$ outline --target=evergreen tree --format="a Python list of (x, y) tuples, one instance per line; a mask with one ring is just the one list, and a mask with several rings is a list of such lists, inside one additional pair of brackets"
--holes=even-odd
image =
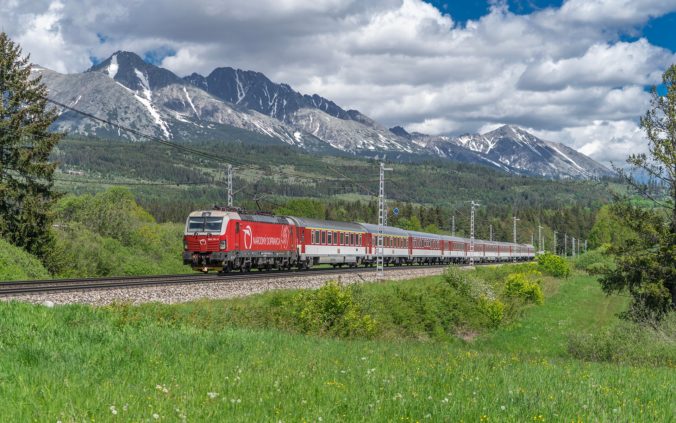
[(38, 256), (44, 258), (48, 251), (51, 243), (50, 229), (51, 217), (51, 208), (55, 198), (53, 190), (53, 175), (56, 165), (48, 161), (50, 153), (62, 135), (48, 132), (49, 127), (57, 117), (56, 111), (47, 111), (47, 90), (40, 77), (32, 78), (29, 56), (22, 57), (21, 48), (9, 39), (3, 31), (0, 35), (0, 92), (1, 96), (0, 109), (0, 236)]
[(655, 86), (652, 90), (651, 108), (639, 122), (648, 139), (648, 154), (634, 154), (626, 160), (633, 168), (661, 181), (664, 188), (664, 196), (656, 196), (649, 186), (636, 180), (631, 173), (620, 171), (621, 176), (641, 195), (653, 202), (653, 208), (639, 207), (626, 200), (617, 202), (613, 207), (614, 214), (638, 236), (610, 249), (616, 256), (617, 267), (607, 271), (600, 281), (605, 292), (629, 291), (632, 296), (632, 303), (628, 316), (636, 320), (652, 320), (660, 318), (676, 308), (676, 65), (672, 65), (663, 75), (663, 84), (667, 93), (661, 96)]

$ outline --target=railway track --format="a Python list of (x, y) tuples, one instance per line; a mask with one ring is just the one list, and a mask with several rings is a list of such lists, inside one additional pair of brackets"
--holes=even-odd
[[(164, 286), (193, 284), (209, 282), (219, 282), (240, 281), (249, 279), (274, 278), (280, 278), (292, 276), (308, 276), (335, 275), (364, 272), (376, 272), (371, 268), (345, 268), (341, 269), (313, 269), (302, 271), (298, 270), (286, 271), (255, 271), (248, 273), (206, 274), (159, 275), (149, 276), (69, 279), (47, 280), (37, 280), (0, 282), (0, 297), (29, 294), (38, 294), (58, 292), (98, 290), (99, 289), (130, 288), (146, 286)], [(402, 270), (410, 267), (387, 267), (384, 271)], [(434, 266), (420, 266), (424, 268), (433, 268), (444, 267), (448, 265), (438, 265)]]

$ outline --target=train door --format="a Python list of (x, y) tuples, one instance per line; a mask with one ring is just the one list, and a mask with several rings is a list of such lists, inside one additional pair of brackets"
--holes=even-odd
[(240, 225), (241, 227), (241, 222), (239, 221), (235, 221), (234, 224), (234, 238), (233, 236), (234, 244), (234, 250), (239, 252), (240, 248), (240, 244), (241, 230)]
[(296, 242), (297, 250), (302, 254), (306, 253), (305, 246), (304, 237), (305, 228), (298, 226), (296, 226)]

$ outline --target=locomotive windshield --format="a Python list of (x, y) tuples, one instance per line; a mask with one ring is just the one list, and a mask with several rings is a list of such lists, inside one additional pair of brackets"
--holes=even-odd
[(198, 217), (190, 217), (188, 221), (187, 233), (204, 232), (214, 232), (219, 233), (222, 227), (223, 219), (222, 217)]

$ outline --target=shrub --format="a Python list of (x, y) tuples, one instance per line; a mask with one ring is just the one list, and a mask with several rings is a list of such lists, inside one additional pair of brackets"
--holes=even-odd
[(486, 297), (490, 299), (495, 299), (496, 296), (494, 291), (490, 285), (484, 279), (471, 275), (468, 271), (462, 270), (454, 266), (449, 266), (444, 272), (443, 276), (445, 281), (455, 290), (462, 295), (473, 299), (477, 301), (482, 297)]
[(607, 252), (609, 245), (604, 245), (594, 250), (591, 250), (578, 256), (574, 261), (575, 268), (585, 271), (590, 274), (600, 274), (606, 269), (610, 269), (614, 268), (614, 260)]
[(506, 279), (504, 287), (504, 293), (506, 297), (521, 299), (527, 302), (538, 304), (544, 304), (544, 296), (541, 287), (541, 281), (538, 277), (540, 273), (534, 272), (528, 273), (518, 273), (510, 274)]
[(628, 321), (621, 321), (614, 327), (593, 334), (577, 333), (570, 335), (568, 341), (568, 351), (573, 357), (584, 360), (623, 363), (640, 365), (673, 366), (676, 361), (676, 313), (672, 312), (657, 325), (642, 324)]
[(343, 337), (352, 336), (360, 336), (369, 337), (375, 334), (377, 328), (376, 323), (369, 314), (364, 314), (355, 300), (352, 287), (343, 287), (335, 282), (329, 282), (320, 289), (313, 291), (304, 291), (294, 296), (291, 304), (296, 306), (293, 314), (302, 333), (328, 334)]
[(555, 277), (568, 277), (570, 273), (570, 268), (567, 262), (563, 258), (553, 254), (549, 252), (545, 252), (547, 253), (542, 254), (537, 257), (538, 266), (539, 270), (545, 273)]
[(0, 281), (11, 280), (46, 279), (51, 276), (36, 257), (30, 254), (23, 249), (15, 246), (0, 238)]
[(505, 305), (501, 301), (496, 299), (492, 300), (485, 297), (481, 297), (479, 301), (479, 305), (480, 309), (484, 315), (488, 318), (492, 327), (497, 327), (502, 321), (504, 317)]

